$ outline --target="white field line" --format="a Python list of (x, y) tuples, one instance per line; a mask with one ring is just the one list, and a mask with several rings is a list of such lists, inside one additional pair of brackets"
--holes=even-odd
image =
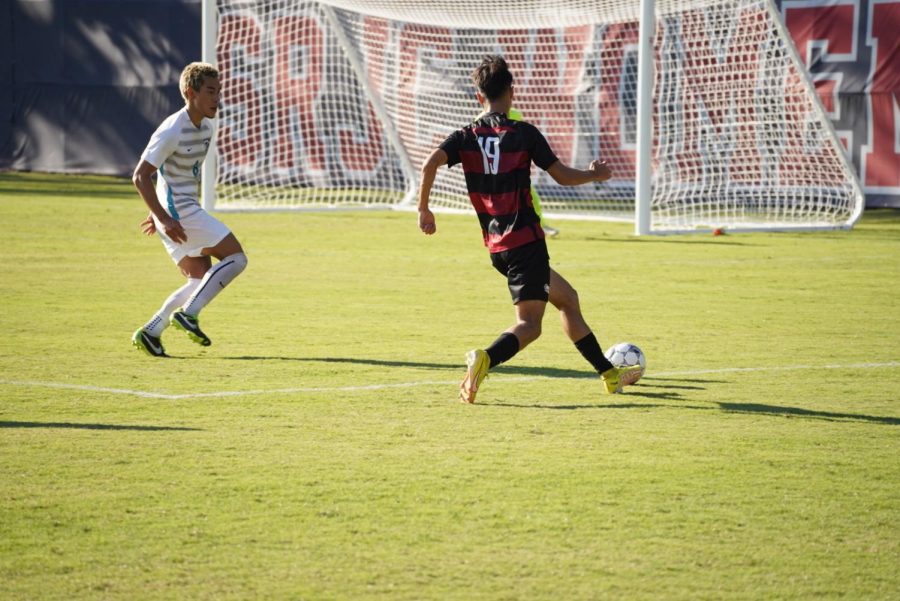
[[(458, 386), (458, 380), (429, 380), (397, 383), (350, 386), (320, 387), (301, 387), (175, 394), (126, 389), (30, 380), (10, 380), (0, 379), (0, 385), (73, 390), (169, 400), (226, 397), (271, 394), (291, 394), (368, 391), (407, 388), (423, 386)], [(817, 365), (802, 365), (767, 367), (725, 368), (717, 369), (676, 371), (653, 373), (647, 380), (657, 377), (674, 377), (734, 373), (836, 369), (868, 369), (900, 367), (900, 360), (891, 362)], [(514, 377), (494, 376), (504, 382), (529, 381), (552, 378), (549, 376), (522, 376)], [(585, 375), (584, 379), (592, 379), (594, 375)]]
[[(211, 397), (226, 397), (268, 394), (291, 393), (347, 392), (377, 390), (435, 385), (441, 386), (450, 385), (458, 385), (459, 381), (420, 381), (399, 383), (336, 387), (301, 387), (274, 389), (266, 389), (196, 393), (172, 394), (125, 389), (38, 381), (0, 380), (0, 385), (62, 389), (95, 392), (171, 400)], [(502, 378), (507, 382), (539, 379), (543, 376)]]

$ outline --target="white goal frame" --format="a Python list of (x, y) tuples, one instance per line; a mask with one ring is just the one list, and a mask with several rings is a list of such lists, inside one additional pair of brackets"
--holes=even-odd
[[(634, 200), (633, 222), (635, 235), (706, 232), (722, 227), (732, 231), (796, 231), (850, 229), (858, 220), (864, 209), (864, 196), (854, 168), (845, 152), (772, 0), (763, 0), (781, 39), (786, 40), (785, 49), (811, 104), (811, 112), (824, 132), (845, 177), (849, 193), (847, 214), (842, 220), (831, 223), (784, 223), (762, 224), (720, 223), (706, 221), (684, 227), (653, 227), (654, 179), (654, 69), (654, 42), (658, 37), (656, 0), (639, 0), (640, 21), (638, 39), (636, 134)], [(407, 180), (407, 187), (400, 202), (393, 204), (363, 207), (356, 205), (346, 207), (355, 211), (361, 208), (414, 209), (417, 191), (417, 169), (391, 124), (391, 119), (377, 94), (363, 86), (366, 98), (382, 126), (392, 150), (397, 153), (398, 163)], [(335, 9), (369, 11), (378, 16), (377, 6), (388, 3), (375, 0), (318, 0), (345, 54), (345, 58), (363, 83), (365, 67), (353, 49), (353, 43), (347, 39), (335, 16)], [(224, 208), (216, 205), (218, 159), (215, 142), (202, 168), (202, 205), (208, 210), (322, 210), (322, 207), (299, 206), (245, 209)], [(202, 0), (202, 59), (217, 65), (216, 47), (219, 22), (218, 0)], [(585, 213), (558, 213), (544, 209), (547, 216), (557, 219), (570, 218), (629, 221), (628, 214), (614, 216)], [(436, 207), (439, 212), (468, 212), (463, 209)], [(415, 0), (396, 0), (400, 5), (416, 4)], [(526, 5), (540, 5), (539, 0), (521, 0)], [(330, 210), (343, 208), (331, 205)]]

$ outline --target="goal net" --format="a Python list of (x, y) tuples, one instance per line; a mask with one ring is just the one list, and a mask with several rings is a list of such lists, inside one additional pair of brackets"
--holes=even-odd
[[(563, 188), (535, 167), (532, 180), (547, 216), (634, 220), (635, 210), (638, 36), (638, 0), (464, 0), (437, 2), (426, 0), (209, 0), (217, 11), (215, 59), (222, 73), (223, 107), (220, 111), (214, 203), (205, 203), (216, 210), (415, 207), (419, 165), (449, 133), (472, 121), (480, 113), (469, 74), (485, 54), (503, 54), (514, 76), (516, 110), (543, 131), (560, 160), (584, 169), (594, 157), (606, 160), (614, 176), (606, 183)], [(862, 191), (769, 0), (657, 0), (653, 57), (651, 230), (661, 232), (725, 227), (735, 229), (833, 228), (851, 226), (863, 209)], [(470, 211), (461, 168), (441, 169), (433, 187), (432, 206), (449, 211)]]

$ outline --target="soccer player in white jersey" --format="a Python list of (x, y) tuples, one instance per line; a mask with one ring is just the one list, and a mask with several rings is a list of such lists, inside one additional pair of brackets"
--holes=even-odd
[[(141, 226), (147, 236), (158, 232), (167, 252), (187, 279), (186, 283), (171, 294), (152, 318), (134, 333), (132, 340), (134, 346), (152, 356), (166, 357), (160, 337), (170, 322), (200, 345), (209, 346), (212, 340), (199, 328), (197, 315), (220, 291), (246, 268), (247, 259), (239, 242), (229, 228), (202, 208), (199, 201), (200, 171), (215, 131), (214, 119), (219, 105), (221, 88), (218, 71), (212, 64), (195, 62), (186, 66), (180, 77), (180, 89), (186, 103), (184, 108), (166, 118), (151, 137), (133, 174), (133, 184), (151, 212)], [(155, 188), (151, 177), (158, 170)], [(213, 267), (211, 257), (219, 260)]]

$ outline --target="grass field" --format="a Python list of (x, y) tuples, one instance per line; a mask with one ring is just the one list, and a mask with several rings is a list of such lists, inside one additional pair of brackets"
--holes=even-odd
[(490, 343), (513, 319), (505, 283), (491, 268), (473, 216), (438, 216), (438, 235), (421, 236), (412, 213), (228, 214), (222, 216), (247, 248), (250, 266), (201, 316), (214, 345), (203, 350), (171, 328), (163, 337), (172, 359), (155, 360), (135, 352), (128, 339), (182, 280), (157, 241), (139, 234), (143, 205), (126, 180), (0, 173), (0, 309), (0, 598), (5, 600), (138, 599), (425, 599), (494, 600), (667, 599), (900, 599), (900, 213), (871, 211), (852, 232), (634, 238), (629, 225), (560, 221), (561, 238), (549, 242), (553, 265), (578, 288), (586, 315), (604, 346), (627, 339), (643, 347), (650, 365), (645, 379), (622, 395), (609, 396), (548, 313), (543, 337), (487, 379), (474, 407), (455, 402), (465, 350)]

